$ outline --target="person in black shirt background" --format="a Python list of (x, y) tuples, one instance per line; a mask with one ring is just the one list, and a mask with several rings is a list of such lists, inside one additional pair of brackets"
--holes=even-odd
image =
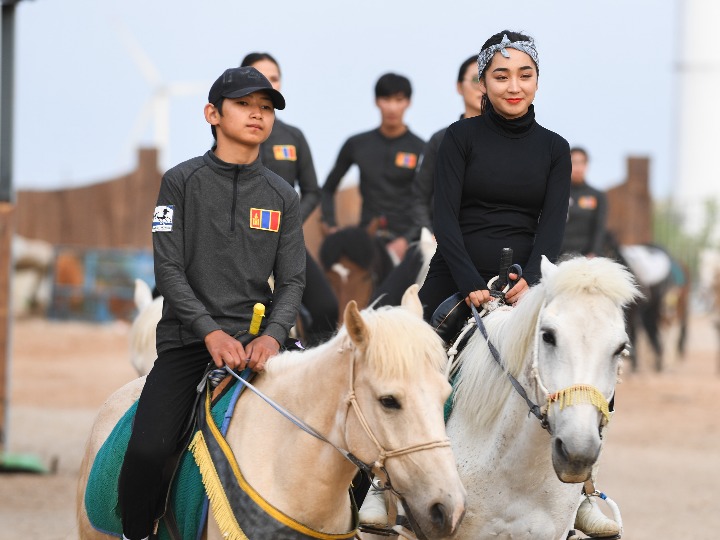
[[(304, 223), (320, 202), (320, 193), (310, 148), (301, 130), (276, 119), (273, 129), (268, 139), (260, 147), (260, 157), (264, 165), (287, 181), (290, 185), (299, 187), (301, 198), (300, 207), (301, 217)], [(302, 299), (301, 314), (307, 310), (302, 318), (304, 323), (304, 341), (306, 346), (316, 345), (330, 338), (336, 330), (338, 318), (338, 303), (321, 269), (310, 254), (306, 251), (306, 285)], [(281, 72), (278, 62), (267, 52), (251, 52), (242, 61), (241, 66), (255, 67), (259, 71), (269, 80), (275, 90), (281, 91)]]
[(404, 115), (411, 102), (412, 86), (406, 77), (389, 72), (380, 77), (375, 86), (376, 104), (381, 114), (381, 125), (376, 129), (350, 137), (342, 146), (334, 166), (322, 187), (322, 217), (327, 234), (336, 232), (334, 195), (341, 180), (352, 164), (358, 165), (360, 172), (359, 188), (362, 196), (361, 227), (367, 227), (374, 220), (380, 219), (382, 223), (377, 233), (385, 239), (387, 250), (393, 253), (396, 260), (402, 260), (410, 242), (418, 238), (411, 210), (412, 182), (425, 142), (421, 138), (411, 132), (404, 122)]
[[(413, 206), (413, 215), (416, 227), (418, 231), (424, 227), (433, 232), (432, 216), (434, 185), (433, 181), (437, 160), (437, 154), (441, 143), (447, 129), (444, 127), (432, 135), (425, 145), (421, 162), (416, 171), (412, 186)], [(460, 118), (470, 118), (479, 116), (483, 94), (477, 72), (477, 57), (475, 54), (463, 62), (460, 67), (457, 80), (457, 92), (462, 96), (465, 110)]]
[(591, 257), (602, 253), (605, 239), (607, 214), (607, 199), (605, 193), (592, 187), (586, 183), (586, 177), (587, 165), (589, 160), (587, 152), (583, 148), (575, 147), (570, 150), (572, 165), (570, 195), (568, 217), (561, 252), (569, 254), (578, 254)]

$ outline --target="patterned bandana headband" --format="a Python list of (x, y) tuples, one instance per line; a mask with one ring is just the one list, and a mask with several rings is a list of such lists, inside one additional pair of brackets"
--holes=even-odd
[(504, 33), (502, 41), (498, 44), (493, 45), (481, 51), (477, 58), (478, 70), (478, 76), (481, 77), (485, 69), (494, 56), (495, 52), (499, 51), (504, 58), (509, 58), (509, 54), (505, 48), (512, 48), (527, 53), (533, 60), (539, 70), (539, 60), (537, 50), (533, 41), (511, 41)]

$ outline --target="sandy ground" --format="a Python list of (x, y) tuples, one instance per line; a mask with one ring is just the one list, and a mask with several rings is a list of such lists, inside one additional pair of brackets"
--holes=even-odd
[[(720, 484), (720, 419), (717, 412), (720, 395), (720, 377), (717, 371), (717, 337), (708, 316), (695, 315), (690, 328), (689, 351), (684, 361), (671, 358), (664, 373), (656, 374), (643, 354), (638, 373), (625, 373), (617, 394), (616, 409), (601, 461), (599, 486), (621, 506), (627, 539), (708, 539), (716, 537), (720, 524), (720, 495), (713, 490)], [(78, 538), (74, 521), (76, 478), (85, 442), (96, 411), (113, 390), (135, 377), (127, 355), (127, 324), (98, 325), (29, 319), (12, 323), (10, 424), (8, 451), (36, 456), (48, 464), (58, 462), (55, 474), (0, 474), (0, 540), (36, 539), (61, 540)]]

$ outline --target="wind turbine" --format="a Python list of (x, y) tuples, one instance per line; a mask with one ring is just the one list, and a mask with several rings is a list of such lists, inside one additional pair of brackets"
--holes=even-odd
[(126, 146), (126, 150), (131, 152), (135, 151), (148, 126), (152, 121), (153, 129), (153, 141), (158, 153), (158, 160), (163, 169), (167, 169), (169, 165), (167, 161), (169, 157), (170, 137), (170, 99), (176, 97), (199, 95), (206, 93), (210, 87), (210, 83), (204, 82), (178, 82), (168, 83), (164, 81), (155, 65), (138, 41), (126, 27), (117, 23), (116, 28), (126, 49), (151, 89), (151, 94), (142, 107), (135, 121)]

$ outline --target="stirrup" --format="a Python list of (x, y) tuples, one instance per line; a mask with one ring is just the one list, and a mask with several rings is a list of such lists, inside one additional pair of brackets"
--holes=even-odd
[[(582, 500), (577, 510), (574, 527), (588, 536), (592, 538), (602, 538), (608, 540), (621, 538), (622, 534), (622, 521), (618, 506), (603, 493), (595, 491), (595, 493), (580, 496)], [(613, 514), (613, 519), (607, 517), (600, 509), (595, 498), (599, 498), (605, 501), (611, 509)], [(580, 537), (568, 535), (568, 539)]]

